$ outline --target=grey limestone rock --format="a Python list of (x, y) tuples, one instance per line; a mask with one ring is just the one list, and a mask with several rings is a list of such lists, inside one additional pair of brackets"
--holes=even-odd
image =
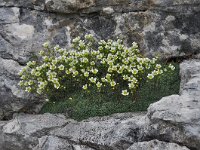
[(198, 59), (194, 60), (192, 60), (184, 61), (184, 62), (180, 64), (180, 70), (181, 82), (180, 87), (180, 91), (181, 93), (184, 89), (185, 84), (189, 81), (188, 80), (195, 76), (198, 76), (200, 71), (200, 60)]
[(51, 134), (60, 137), (66, 138), (77, 143), (82, 142), (80, 143), (85, 143), (88, 145), (90, 145), (96, 149), (116, 149), (121, 150), (126, 149), (133, 143), (138, 141), (141, 137), (140, 130), (143, 126), (144, 122), (143, 118), (144, 114), (134, 114), (134, 113), (128, 117), (123, 117), (128, 114), (122, 115), (118, 115), (109, 117), (97, 118), (80, 122), (71, 123), (67, 125), (63, 128), (57, 129), (51, 131)]
[(86, 1), (78, 0), (45, 0), (45, 4), (46, 8), (48, 11), (64, 13), (68, 14), (73, 13), (77, 13), (78, 10), (91, 7), (95, 5), (95, 1), (93, 0), (84, 0)]
[(118, 114), (108, 117), (95, 118), (79, 122), (70, 119), (66, 119), (63, 115), (53, 115), (49, 114), (37, 115), (21, 115), (17, 116), (12, 120), (1, 124), (1, 130), (0, 139), (4, 139), (0, 143), (0, 148), (7, 150), (16, 150), (16, 148), (20, 150), (27, 150), (31, 149), (38, 150), (61, 150), (59, 149), (68, 150), (80, 150), (105, 149), (103, 150), (112, 149), (117, 149), (122, 150), (128, 148), (132, 144), (138, 140), (140, 135), (140, 129), (144, 122), (139, 120), (143, 118), (144, 114), (140, 113), (141, 114), (128, 113), (130, 114)]
[(17, 84), (18, 84), (19, 78), (17, 77), (18, 75), (19, 70), (23, 69), (22, 68), (22, 66), (17, 62), (11, 59), (4, 59), (0, 58), (0, 71), (1, 69), (0, 78), (0, 119), (7, 118), (12, 118), (12, 116), (11, 115), (16, 112), (18, 112), (23, 109), (24, 112), (29, 112), (31, 113), (38, 112), (42, 106), (43, 102), (41, 99), (41, 97), (34, 96), (26, 93), (19, 88)]
[[(180, 143), (192, 149), (198, 150), (200, 146), (200, 113), (199, 115), (200, 109), (200, 70), (199, 72), (198, 67), (199, 60), (193, 60), (189, 61), (184, 61), (181, 65), (181, 71), (182, 73), (187, 70), (186, 74), (186, 78), (183, 82), (181, 95), (174, 95), (162, 98), (161, 100), (149, 106), (147, 116), (149, 120), (150, 120), (146, 131), (146, 139), (152, 138), (176, 143)], [(186, 84), (185, 82), (186, 79)]]
[(134, 144), (126, 150), (189, 150), (188, 148), (184, 146), (180, 146), (174, 143), (169, 143), (156, 140), (150, 140), (152, 141), (144, 142), (139, 142)]
[[(9, 121), (2, 127), (1, 128), (1, 133), (2, 131), (1, 137), (3, 140), (0, 146), (0, 149), (9, 150), (17, 150), (15, 149), (24, 150), (31, 150), (37, 146), (38, 142), (38, 138), (39, 138), (48, 134), (49, 130), (64, 126), (68, 122), (63, 115), (57, 115), (46, 114), (42, 115), (20, 115), (16, 116), (13, 120)], [(43, 139), (39, 140), (42, 141), (42, 140)]]
[(158, 139), (162, 141), (169, 141), (175, 143), (181, 143), (181, 144), (194, 149), (198, 149), (200, 145), (199, 140), (200, 142), (200, 138), (199, 134), (200, 130), (199, 125), (199, 121), (200, 117), (199, 113), (200, 109), (200, 104), (199, 99), (194, 99), (194, 98), (187, 95), (171, 95), (173, 96), (166, 97), (161, 99), (160, 101), (153, 104), (148, 108), (148, 112), (147, 115), (150, 121), (146, 130), (146, 139)]

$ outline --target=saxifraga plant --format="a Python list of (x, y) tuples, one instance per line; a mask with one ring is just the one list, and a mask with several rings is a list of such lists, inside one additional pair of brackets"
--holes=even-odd
[(137, 43), (133, 42), (131, 47), (126, 47), (120, 39), (116, 41), (110, 40), (105, 41), (101, 39), (98, 43), (91, 34), (87, 34), (83, 40), (79, 37), (72, 40), (72, 43), (69, 49), (60, 48), (59, 46), (51, 47), (48, 42), (43, 44), (44, 50), (40, 51), (40, 58), (35, 61), (29, 61), (25, 67), (19, 73), (21, 80), (18, 84), (26, 91), (45, 95), (48, 97), (55, 95), (61, 96), (63, 93), (67, 93), (73, 89), (81, 89), (87, 91), (94, 89), (99, 92), (110, 92), (119, 95), (119, 93), (124, 96), (131, 96), (134, 98), (142, 82), (154, 79), (166, 72), (172, 71), (176, 68), (171, 64), (165, 67), (158, 63), (157, 58), (147, 58), (140, 54)]

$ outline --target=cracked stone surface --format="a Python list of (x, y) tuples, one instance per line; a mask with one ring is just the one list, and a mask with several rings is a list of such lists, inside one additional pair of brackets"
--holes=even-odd
[(200, 89), (200, 71), (198, 71), (198, 64), (200, 60), (188, 60), (181, 63), (181, 66), (185, 65), (185, 67), (181, 67), (181, 73), (192, 68), (197, 71), (190, 71), (187, 80), (181, 88), (181, 94), (168, 96), (163, 98), (159, 101), (150, 105), (146, 113), (132, 113), (116, 114), (109, 116), (91, 118), (80, 122), (67, 118), (61, 114), (46, 114), (34, 115), (22, 114), (16, 115), (11, 121), (0, 121), (0, 149), (7, 150), (88, 150), (164, 150), (199, 150), (200, 144), (200, 95), (199, 97)]
[(184, 146), (180, 146), (177, 144), (173, 143), (169, 143), (156, 140), (150, 140), (152, 141), (144, 142), (139, 142), (134, 144), (126, 150), (189, 150), (188, 148)]
[(200, 117), (200, 79), (199, 60), (189, 60), (185, 61), (181, 64), (180, 73), (187, 72), (186, 76), (188, 80), (183, 80), (184, 85), (181, 86), (181, 95), (173, 95), (163, 98), (159, 101), (153, 104), (152, 103), (148, 109), (147, 117), (150, 121), (147, 127), (145, 138), (148, 139), (156, 138), (157, 139), (167, 141), (178, 143), (183, 143), (189, 148), (198, 150), (200, 146)]

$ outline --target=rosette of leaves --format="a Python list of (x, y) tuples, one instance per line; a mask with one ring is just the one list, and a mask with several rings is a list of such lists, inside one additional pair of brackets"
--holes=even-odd
[(73, 39), (70, 48), (64, 49), (58, 46), (53, 47), (52, 48), (48, 42), (43, 44), (44, 50), (40, 51), (40, 58), (35, 61), (30, 61), (19, 73), (21, 80), (19, 84), (25, 91), (32, 92), (49, 96), (53, 94), (59, 93), (58, 95), (68, 92), (75, 89), (89, 91), (94, 88), (98, 92), (109, 92), (115, 94), (120, 94), (124, 96), (130, 95), (134, 97), (142, 82), (154, 79), (166, 72), (172, 71), (176, 68), (170, 64), (167, 68), (158, 63), (157, 58), (147, 58), (140, 54), (137, 43), (133, 42), (131, 48), (124, 45), (122, 40), (119, 39), (115, 41), (110, 39), (106, 41), (104, 40), (96, 41), (92, 34), (87, 34), (82, 40), (79, 36)]

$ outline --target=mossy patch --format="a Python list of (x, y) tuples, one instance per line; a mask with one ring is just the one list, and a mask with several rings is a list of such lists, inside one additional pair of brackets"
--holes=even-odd
[(76, 120), (81, 120), (86, 119), (90, 117), (110, 115), (114, 113), (133, 112), (146, 111), (150, 104), (159, 100), (163, 97), (166, 96), (179, 93), (180, 80), (179, 73), (179, 64), (174, 63), (173, 65), (177, 68), (173, 72), (161, 75), (159, 79), (150, 81), (151, 82), (146, 82), (142, 83), (141, 87), (137, 94), (136, 101), (133, 101), (133, 98), (129, 96), (127, 97), (122, 96), (119, 100), (119, 95), (100, 93), (93, 91), (86, 93), (82, 91), (76, 90), (73, 91), (62, 99), (56, 99), (56, 97), (52, 97), (49, 102), (46, 103), (42, 109), (41, 113), (51, 112), (49, 113), (66, 113), (72, 118)]

